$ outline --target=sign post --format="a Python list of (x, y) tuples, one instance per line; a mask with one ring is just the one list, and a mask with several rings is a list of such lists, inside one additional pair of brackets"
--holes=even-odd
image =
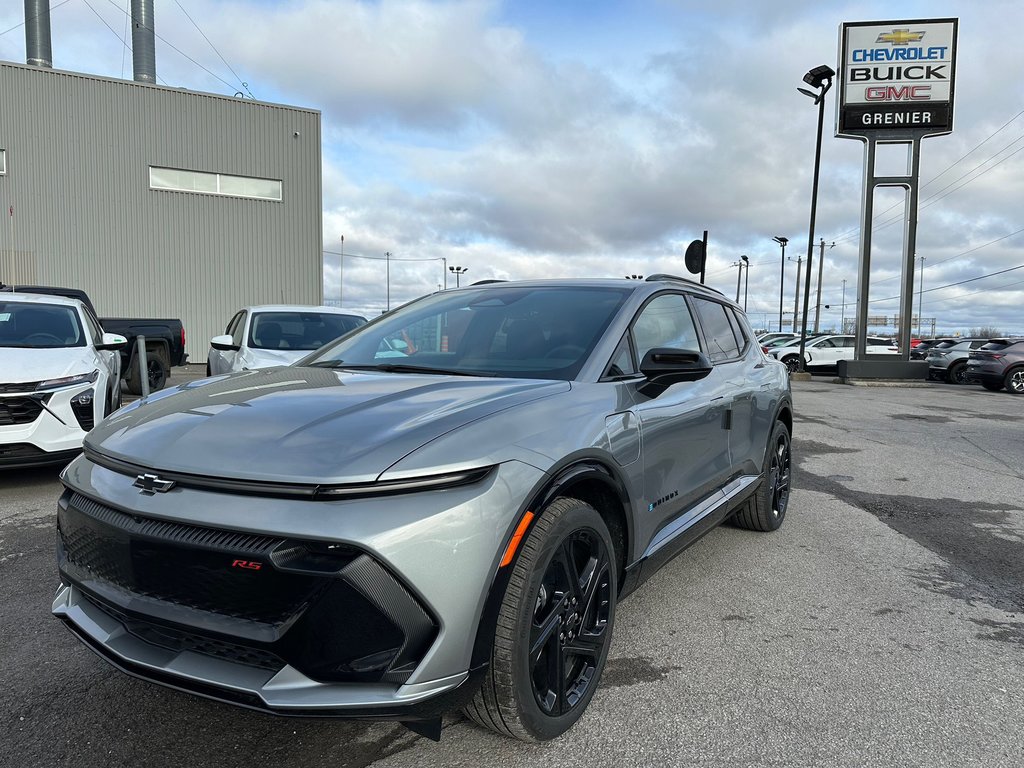
[[(865, 143), (861, 214), (855, 360), (865, 360), (866, 350), (874, 191), (879, 187), (903, 187), (906, 195), (900, 335), (902, 360), (909, 362), (918, 204), (921, 139), (952, 133), (956, 51), (958, 24), (957, 18), (842, 23), (840, 28), (839, 95), (837, 102), (836, 137), (857, 139)], [(874, 169), (878, 144), (904, 144), (909, 151), (906, 175), (877, 176)]]

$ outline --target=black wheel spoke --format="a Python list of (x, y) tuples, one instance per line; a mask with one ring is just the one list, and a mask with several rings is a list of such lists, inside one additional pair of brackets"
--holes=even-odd
[(543, 623), (539, 625), (535, 623), (531, 632), (530, 659), (535, 664), (546, 647), (553, 642), (557, 644), (559, 632), (562, 622), (562, 608), (565, 602), (564, 598), (552, 608), (551, 613)]
[(604, 645), (606, 636), (606, 628), (603, 624), (595, 630), (582, 633), (571, 642), (566, 644), (565, 649), (568, 653), (586, 657), (590, 659), (597, 659)]
[(581, 576), (576, 564), (573, 549), (574, 539), (570, 538), (563, 543), (559, 551), (559, 556), (571, 597), (580, 598), (580, 582)]

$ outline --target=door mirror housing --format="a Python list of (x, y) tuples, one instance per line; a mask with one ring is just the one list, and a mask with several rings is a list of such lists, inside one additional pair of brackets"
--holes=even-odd
[(212, 347), (215, 349), (223, 351), (236, 351), (240, 349), (240, 345), (234, 344), (232, 336), (226, 334), (213, 337), (210, 342)]
[(95, 345), (96, 350), (107, 351), (119, 350), (125, 347), (128, 343), (126, 337), (117, 334), (107, 333), (103, 333), (100, 342)]
[(647, 379), (640, 387), (641, 393), (655, 398), (672, 385), (683, 382), (696, 381), (705, 377), (713, 370), (713, 365), (706, 355), (698, 351), (664, 347), (650, 349), (641, 360), (640, 371)]

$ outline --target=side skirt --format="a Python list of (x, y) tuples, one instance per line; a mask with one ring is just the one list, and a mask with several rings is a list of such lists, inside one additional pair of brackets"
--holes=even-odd
[(734, 479), (720, 491), (705, 499), (666, 525), (654, 538), (641, 558), (627, 568), (619, 598), (631, 592), (672, 559), (727, 519), (734, 510), (756, 492), (762, 480), (760, 475), (746, 475)]

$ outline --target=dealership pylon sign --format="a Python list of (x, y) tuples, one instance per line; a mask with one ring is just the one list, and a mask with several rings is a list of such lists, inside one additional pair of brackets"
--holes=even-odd
[(839, 91), (836, 136), (860, 138), (884, 134), (887, 138), (941, 135), (952, 131), (958, 19), (947, 19), (844, 23), (841, 28), (840, 45)]
[[(866, 360), (874, 192), (878, 187), (902, 187), (907, 191), (899, 327), (902, 360), (907, 361), (907, 377), (917, 375), (909, 361), (918, 209), (921, 140), (952, 132), (958, 22), (957, 18), (843, 23), (840, 27), (836, 137), (863, 140), (865, 148), (860, 230), (859, 269), (855, 354), (862, 376), (870, 376), (872, 363)], [(876, 147), (880, 144), (907, 145), (907, 174), (880, 176), (875, 173)]]

